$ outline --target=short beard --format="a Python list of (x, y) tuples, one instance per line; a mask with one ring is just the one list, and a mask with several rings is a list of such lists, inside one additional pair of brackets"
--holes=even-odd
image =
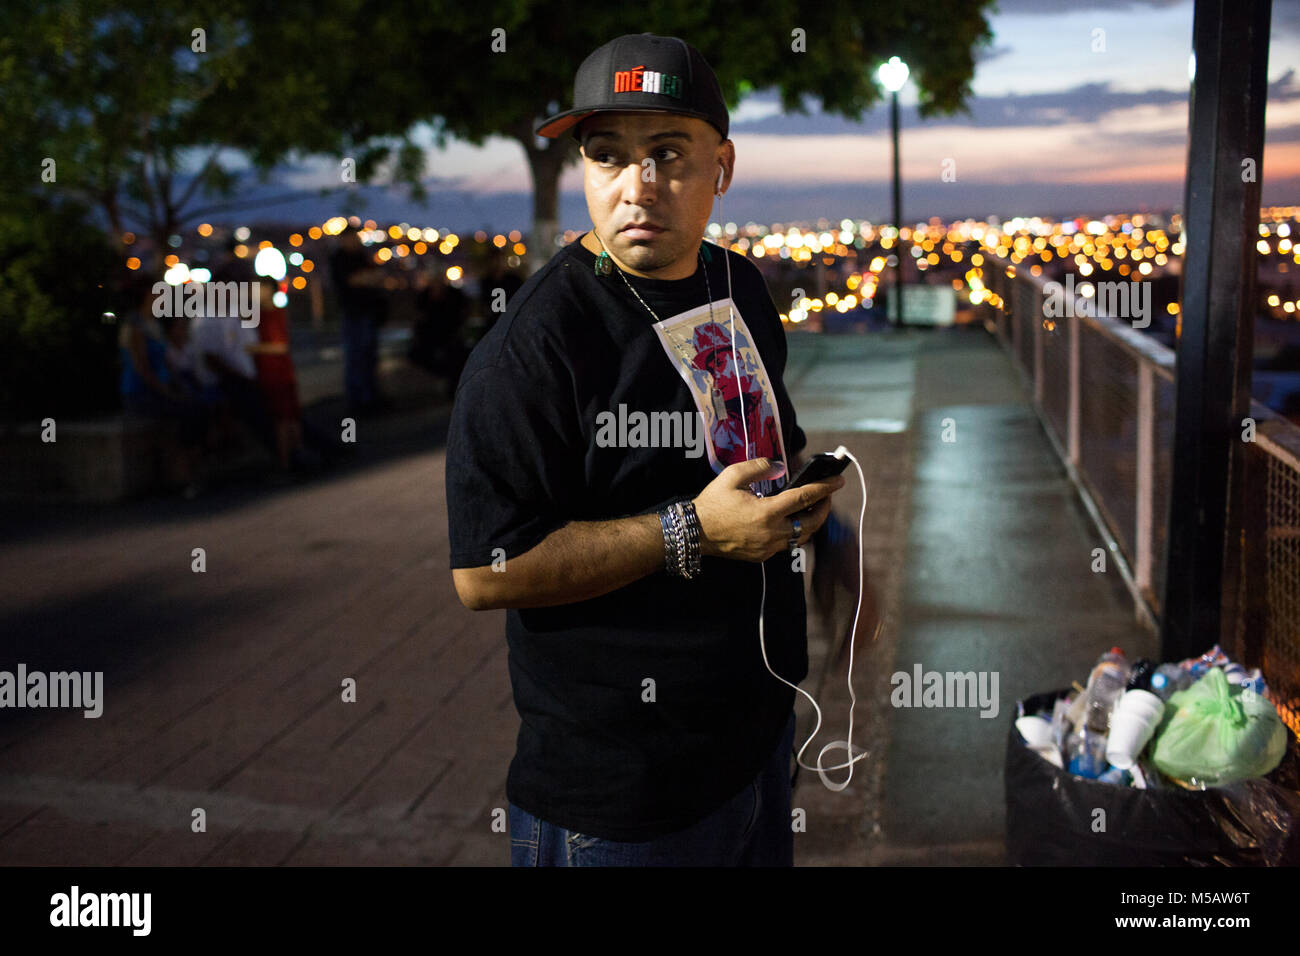
[(620, 257), (632, 267), (642, 272), (654, 272), (674, 264), (677, 260), (676, 250), (671, 250), (665, 246), (639, 242), (635, 241), (625, 247)]

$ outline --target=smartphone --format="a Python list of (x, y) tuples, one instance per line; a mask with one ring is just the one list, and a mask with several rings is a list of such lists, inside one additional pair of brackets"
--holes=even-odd
[(841, 474), (850, 463), (846, 449), (841, 445), (834, 453), (819, 453), (808, 459), (786, 486), (787, 489), (818, 481)]

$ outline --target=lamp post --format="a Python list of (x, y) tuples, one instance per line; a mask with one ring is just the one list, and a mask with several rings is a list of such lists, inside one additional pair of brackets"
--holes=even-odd
[(895, 279), (895, 292), (892, 310), (895, 327), (901, 327), (903, 323), (901, 303), (903, 284), (902, 270), (903, 266), (901, 227), (900, 128), (898, 94), (907, 79), (910, 71), (906, 63), (896, 56), (892, 57), (878, 68), (877, 75), (880, 82), (891, 94), (891, 117), (893, 156), (893, 220), (897, 231)]

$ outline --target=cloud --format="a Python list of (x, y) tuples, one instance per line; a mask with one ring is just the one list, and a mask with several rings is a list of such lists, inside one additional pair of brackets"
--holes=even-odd
[(1140, 91), (1112, 90), (1110, 82), (1094, 82), (1059, 91), (975, 98), (970, 103), (972, 116), (954, 118), (962, 125), (982, 127), (1032, 126), (1055, 125), (1077, 122), (1096, 122), (1111, 113), (1146, 106), (1167, 106), (1171, 104), (1187, 104), (1188, 90), (1151, 89)]
[(1271, 31), (1271, 39), (1300, 37), (1300, 4), (1285, 1), (1272, 4)]
[[(1082, 84), (1065, 90), (991, 97), (972, 96), (967, 102), (970, 113), (921, 120), (913, 107), (903, 106), (902, 121), (908, 128), (927, 127), (994, 128), (1048, 126), (1079, 122), (1095, 122), (1110, 113), (1145, 106), (1186, 105), (1188, 90), (1154, 89), (1136, 92), (1113, 90), (1109, 82)], [(816, 135), (855, 134), (887, 124), (883, 102), (859, 123), (840, 117), (814, 111), (812, 115), (778, 114), (744, 123), (732, 123), (748, 132), (776, 135)]]
[(782, 112), (781, 106), (778, 98), (774, 96), (759, 96), (747, 96), (735, 110), (730, 111), (729, 118), (732, 126), (752, 123), (778, 115)]
[(1193, 0), (1089, 0), (1085, 9), (1062, 10), (1061, 5), (1054, 5), (1043, 0), (998, 0), (993, 11), (995, 15), (1032, 16), (1041, 15), (1059, 15), (1066, 12), (1088, 12), (1104, 10), (1126, 10), (1145, 7), (1161, 9), (1166, 9), (1184, 5), (1191, 6)]
[(1266, 144), (1300, 143), (1300, 123), (1289, 124), (1289, 125), (1266, 128), (1265, 133), (1265, 140)]
[(979, 64), (986, 63), (997, 58), (1005, 56), (1014, 52), (1014, 46), (1005, 45), (998, 45), (987, 48), (979, 48), (976, 53), (975, 58), (975, 62)]
[[(1145, 9), (1158, 11), (1186, 7), (1190, 17), (1193, 0), (1088, 0), (1086, 7), (1064, 10), (1059, 6), (1043, 0), (998, 0), (992, 12), (992, 16), (1045, 16), (1060, 15), (1064, 13), (1118, 11), (1140, 12)], [(1282, 0), (1272, 5), (1271, 24), (1271, 39), (1291, 37), (1300, 37), (1300, 5), (1291, 0)]]
[[(970, 114), (920, 120), (914, 108), (903, 107), (904, 126), (977, 128), (1044, 127), (1078, 123), (1095, 123), (1112, 114), (1144, 107), (1174, 107), (1186, 110), (1190, 90), (1153, 88), (1139, 91), (1118, 90), (1108, 81), (1085, 83), (1063, 90), (1028, 93), (1014, 93), (1001, 96), (974, 96), (968, 102)], [(886, 122), (883, 102), (872, 112), (868, 112), (861, 123), (814, 111), (812, 115), (784, 114), (755, 106), (750, 114), (753, 118), (744, 122), (733, 119), (733, 126), (746, 132), (773, 135), (852, 135), (883, 127)], [(1290, 69), (1269, 85), (1268, 100), (1271, 107), (1300, 99), (1300, 87), (1294, 69)], [(769, 104), (776, 103), (775, 97), (755, 97)]]
[[(1062, 91), (973, 98), (970, 102), (972, 116), (946, 118), (947, 122), (965, 126), (992, 127), (1035, 125), (1051, 125), (1076, 122), (1096, 122), (1110, 114), (1142, 107), (1165, 107), (1176, 105), (1185, 108), (1189, 98), (1189, 90), (1153, 88), (1141, 91), (1114, 90), (1109, 82), (1085, 83)], [(1290, 69), (1268, 86), (1268, 103), (1273, 106), (1300, 99), (1300, 83), (1296, 83), (1296, 70)], [(927, 122), (946, 122), (941, 119)]]

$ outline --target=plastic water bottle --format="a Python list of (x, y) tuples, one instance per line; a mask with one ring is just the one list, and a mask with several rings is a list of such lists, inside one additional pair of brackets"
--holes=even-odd
[(1108, 767), (1104, 756), (1106, 740), (1104, 736), (1094, 733), (1085, 726), (1079, 733), (1072, 735), (1068, 743), (1068, 770), (1071, 774), (1088, 779), (1097, 779)]
[(1130, 771), (1112, 766), (1097, 778), (1098, 782), (1121, 786), (1129, 786), (1132, 780)]
[(1120, 647), (1113, 647), (1099, 659), (1090, 676), (1087, 687), (1088, 699), (1086, 725), (1092, 731), (1103, 736), (1108, 734), (1110, 715), (1126, 687), (1129, 670), (1127, 661)]
[(1190, 673), (1176, 664), (1163, 664), (1152, 674), (1149, 689), (1163, 700), (1167, 701), (1174, 692), (1185, 689), (1193, 682)]

